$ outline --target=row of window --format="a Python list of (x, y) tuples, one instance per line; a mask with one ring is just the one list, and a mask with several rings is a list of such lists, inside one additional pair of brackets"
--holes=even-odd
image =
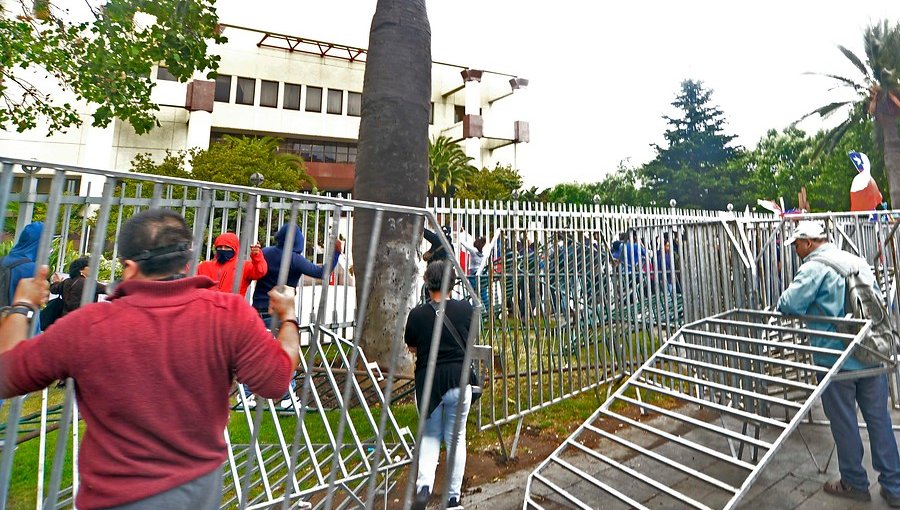
[[(289, 110), (301, 110), (301, 105), (306, 112), (322, 112), (324, 98), (326, 113), (340, 115), (344, 113), (344, 90), (327, 89), (327, 94), (323, 96), (324, 89), (320, 87), (264, 80), (258, 80), (254, 78), (234, 77), (227, 75), (218, 75), (216, 79), (215, 100), (221, 102), (231, 102), (232, 81), (236, 80), (234, 103), (245, 105), (256, 105), (257, 84), (259, 93), (259, 106), (275, 108), (279, 106), (279, 97), (282, 97), (281, 108)], [(361, 94), (356, 92), (347, 92), (347, 106), (346, 115), (351, 116), (360, 116), (361, 110)], [(305, 103), (303, 90), (305, 87)]]
[[(342, 163), (356, 164), (357, 154), (357, 143), (333, 142), (292, 138), (283, 138), (279, 145), (279, 152), (296, 154), (302, 157), (304, 161), (311, 162)], [(211, 143), (218, 141), (227, 133), (211, 132)]]
[[(301, 105), (306, 112), (322, 113), (323, 88), (306, 85), (305, 103), (301, 102), (303, 85), (259, 79), (259, 106), (278, 108), (279, 90), (283, 87), (283, 100), (280, 108), (290, 110), (301, 110)], [(232, 81), (236, 79), (236, 87), (234, 101), (238, 105), (256, 105), (257, 79), (219, 74), (216, 79), (215, 94), (215, 102), (231, 102)], [(327, 89), (326, 113), (339, 115), (343, 114), (344, 90)], [(346, 115), (359, 117), (361, 113), (361, 93), (348, 91)], [(165, 67), (159, 66), (156, 79), (171, 81), (177, 80)], [(454, 105), (454, 123), (462, 122), (466, 108), (461, 105)], [(429, 124), (434, 124), (434, 102), (432, 102), (429, 117)]]
[[(281, 89), (283, 89), (283, 97), (281, 108), (289, 110), (300, 110), (302, 104), (304, 111), (321, 113), (323, 105), (323, 87), (306, 86), (305, 103), (301, 102), (303, 85), (295, 84), (226, 75), (218, 75), (216, 79), (215, 94), (215, 102), (231, 102), (232, 81), (236, 81), (234, 103), (244, 105), (256, 105), (257, 88), (259, 92), (259, 106), (277, 108)], [(339, 115), (343, 114), (344, 90), (328, 89), (325, 98), (326, 113)], [(361, 113), (361, 93), (348, 91), (346, 115), (359, 117)], [(158, 66), (157, 80), (176, 81), (176, 79), (164, 66)]]
[(279, 151), (296, 154), (300, 155), (305, 161), (335, 163), (346, 163), (355, 164), (357, 157), (357, 148), (356, 144), (333, 142), (328, 142), (312, 141), (296, 139), (285, 139), (280, 143)]

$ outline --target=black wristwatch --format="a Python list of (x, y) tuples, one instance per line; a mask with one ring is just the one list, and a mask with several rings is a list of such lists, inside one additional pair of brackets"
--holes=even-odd
[(31, 320), (35, 316), (36, 312), (35, 310), (29, 307), (25, 306), (13, 306), (4, 308), (0, 314), (0, 318), (4, 319), (13, 314), (20, 314), (26, 317), (26, 319)]

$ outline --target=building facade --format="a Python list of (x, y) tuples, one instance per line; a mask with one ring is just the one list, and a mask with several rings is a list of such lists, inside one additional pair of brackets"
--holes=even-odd
[[(177, 82), (165, 67), (154, 68), (156, 83), (152, 97), (159, 106), (159, 126), (147, 134), (137, 135), (130, 125), (117, 119), (104, 129), (90, 126), (90, 105), (84, 105), (83, 126), (47, 137), (45, 130), (37, 129), (24, 133), (0, 131), (0, 153), (12, 157), (99, 168), (128, 170), (136, 154), (148, 153), (160, 161), (167, 150), (203, 148), (225, 135), (272, 136), (282, 139), (280, 150), (301, 155), (321, 191), (352, 192), (356, 157), (366, 49), (223, 24), (228, 43), (212, 48), (222, 57), (215, 81), (200, 76), (188, 83)], [(516, 76), (434, 61), (432, 71), (432, 103), (429, 134), (432, 138), (443, 135), (462, 145), (476, 167), (509, 164), (521, 169), (527, 160), (522, 144), (529, 141), (528, 124), (524, 114), (527, 80)], [(88, 192), (88, 180), (79, 182), (81, 193)], [(90, 194), (100, 192), (96, 182)]]

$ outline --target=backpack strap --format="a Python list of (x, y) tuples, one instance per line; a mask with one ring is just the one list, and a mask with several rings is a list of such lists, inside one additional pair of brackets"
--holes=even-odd
[(31, 260), (27, 258), (22, 258), (10, 264), (8, 264), (4, 263), (3, 266), (10, 270), (14, 268), (29, 262), (31, 262)]
[(442, 318), (443, 325), (448, 329), (452, 336), (459, 346), (465, 354), (466, 348), (457, 329), (449, 320), (446, 316), (446, 313), (440, 314), (437, 306), (434, 301), (429, 301), (429, 303), (433, 309), (436, 316)]
[(825, 256), (820, 255), (807, 260), (807, 262), (818, 262), (823, 264), (835, 271), (839, 275), (844, 278), (847, 278), (852, 275), (858, 274), (859, 270), (853, 266), (848, 270), (844, 268), (841, 264), (836, 261), (832, 260)]

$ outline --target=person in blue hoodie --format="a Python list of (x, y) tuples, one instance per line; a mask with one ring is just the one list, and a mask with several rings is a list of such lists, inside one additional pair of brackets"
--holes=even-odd
[[(12, 304), (15, 290), (20, 280), (24, 278), (30, 278), (34, 276), (36, 269), (35, 261), (41, 236), (43, 231), (43, 222), (33, 222), (24, 227), (17, 242), (8, 254), (0, 260), (0, 264), (10, 267), (10, 287), (6, 290), (8, 303)], [(2, 408), (4, 400), (0, 400), (0, 408)]]
[[(292, 225), (284, 224), (275, 235), (276, 245), (265, 248), (261, 251), (268, 266), (267, 274), (257, 281), (253, 297), (253, 305), (268, 328), (271, 328), (271, 317), (269, 313), (269, 298), (268, 293), (277, 285), (279, 272), (284, 251), (287, 234)], [(304, 253), (304, 237), (299, 226), (293, 225), (295, 232), (294, 242), (290, 249), (290, 262), (286, 284), (289, 287), (297, 287), (303, 275), (320, 279), (324, 276), (326, 267), (322, 265), (317, 265), (305, 258)], [(330, 268), (336, 267), (342, 248), (342, 242), (337, 239)], [(286, 394), (283, 398), (281, 404), (282, 408), (288, 409), (292, 405), (290, 395)], [(291, 390), (295, 384), (292, 380)]]
[(20, 279), (33, 277), (36, 269), (35, 261), (41, 236), (43, 229), (43, 223), (39, 222), (33, 222), (26, 226), (23, 230), (17, 242), (8, 254), (0, 260), (0, 264), (7, 266), (13, 266), (10, 271), (10, 288), (6, 290), (8, 291), (7, 301), (12, 304), (13, 295), (16, 287)]

